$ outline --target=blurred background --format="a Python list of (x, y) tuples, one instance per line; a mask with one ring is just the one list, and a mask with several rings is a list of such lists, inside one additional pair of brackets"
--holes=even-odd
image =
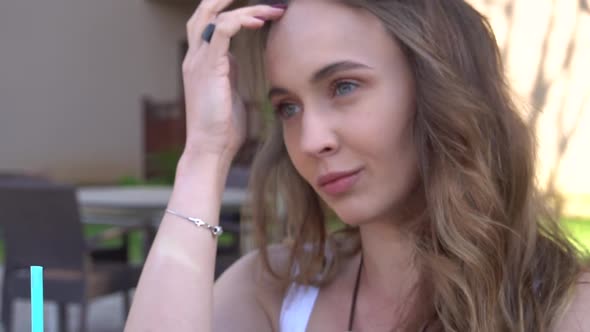
[[(16, 190), (26, 182), (49, 181), (52, 185), (41, 186), (54, 198), (59, 190), (71, 189), (72, 196), (54, 204), (62, 208), (75, 200), (73, 208), (79, 218), (66, 227), (79, 227), (85, 240), (105, 234), (99, 242), (106, 248), (123, 250), (126, 254), (106, 259), (140, 268), (159, 216), (157, 212), (165, 204), (184, 139), (184, 115), (181, 65), (187, 46), (185, 25), (198, 3), (193, 0), (0, 0), (0, 186), (3, 177), (11, 179), (7, 189)], [(538, 136), (538, 182), (552, 202), (563, 224), (582, 247), (590, 248), (590, 82), (590, 5), (588, 0), (468, 0), (491, 21), (506, 65), (507, 73), (524, 116)], [(219, 273), (241, 254), (251, 248), (247, 206), (243, 192), (253, 154), (263, 133), (263, 117), (253, 114), (249, 120), (249, 140), (236, 159), (228, 186), (226, 208), (221, 211), (230, 231), (221, 242)], [(126, 303), (114, 294), (82, 295), (80, 299), (57, 299), (47, 306), (47, 330), (86, 329), (90, 331), (122, 331)], [(13, 293), (9, 299), (5, 280), (3, 295), (3, 324), (8, 319), (5, 313), (8, 302), (14, 309), (9, 313), (15, 331), (30, 330), (26, 296)], [(9, 280), (11, 267), (9, 255), (19, 256), (18, 245), (9, 246), (9, 215), (0, 213), (0, 232), (3, 236), (0, 258), (4, 265), (4, 279)], [(26, 227), (10, 238), (24, 244), (28, 233)], [(81, 256), (99, 263), (102, 257), (93, 252)], [(16, 197), (13, 191), (7, 191), (7, 197)], [(86, 316), (85, 301), (90, 305)], [(25, 202), (35, 201), (29, 195)], [(30, 203), (23, 210), (34, 208)]]

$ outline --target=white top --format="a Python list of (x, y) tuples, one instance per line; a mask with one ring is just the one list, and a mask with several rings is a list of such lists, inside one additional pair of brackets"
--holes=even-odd
[(305, 332), (316, 300), (319, 293), (319, 288), (311, 286), (304, 286), (294, 283), (289, 288), (282, 304), (280, 316), (279, 331), (282, 332)]

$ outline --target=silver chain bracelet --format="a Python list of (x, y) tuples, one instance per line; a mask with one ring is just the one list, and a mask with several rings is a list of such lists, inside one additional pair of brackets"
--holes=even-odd
[(213, 237), (216, 238), (222, 234), (223, 230), (221, 226), (214, 226), (200, 219), (183, 215), (175, 211), (170, 209), (166, 209), (166, 212), (194, 223), (196, 226), (201, 227), (207, 228), (212, 234)]

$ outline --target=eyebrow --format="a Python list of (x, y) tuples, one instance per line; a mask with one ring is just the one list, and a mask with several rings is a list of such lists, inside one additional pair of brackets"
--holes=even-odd
[[(320, 69), (313, 74), (310, 82), (315, 84), (316, 83), (338, 72), (343, 71), (355, 69), (373, 69), (370, 66), (356, 62), (350, 61), (340, 61), (328, 65)], [(289, 92), (287, 89), (279, 87), (271, 87), (268, 93), (268, 99), (271, 99), (274, 95), (288, 94)]]

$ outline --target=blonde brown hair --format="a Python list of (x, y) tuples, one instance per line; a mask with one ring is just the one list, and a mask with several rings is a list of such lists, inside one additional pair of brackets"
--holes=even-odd
[[(405, 227), (415, 240), (416, 259), (429, 289), (434, 318), (430, 325), (432, 330), (451, 331), (549, 331), (564, 311), (583, 268), (580, 255), (568, 240), (551, 214), (545, 213), (535, 183), (535, 145), (533, 135), (522, 119), (510, 96), (494, 35), (486, 19), (463, 0), (340, 0), (344, 4), (368, 11), (379, 18), (393, 39), (401, 45), (412, 67), (416, 82), (416, 109), (414, 131), (418, 149), (421, 184), (426, 206), (423, 216)], [(359, 251), (358, 229), (347, 227), (331, 235), (326, 228), (326, 211), (317, 195), (295, 170), (285, 149), (280, 125), (273, 128), (254, 163), (252, 181), (254, 197), (253, 213), (262, 257), (268, 269), (286, 282), (295, 281), (308, 284), (321, 284), (329, 281), (341, 258)], [(277, 197), (281, 197), (286, 213), (290, 255), (286, 271), (273, 271), (268, 260), (267, 237), (278, 225)], [(326, 265), (326, 246), (338, 254)], [(263, 50), (265, 37), (261, 34), (255, 49)], [(261, 61), (248, 63), (260, 75)], [(300, 274), (289, 274), (297, 264)], [(255, 90), (256, 96), (262, 96), (261, 90)]]

